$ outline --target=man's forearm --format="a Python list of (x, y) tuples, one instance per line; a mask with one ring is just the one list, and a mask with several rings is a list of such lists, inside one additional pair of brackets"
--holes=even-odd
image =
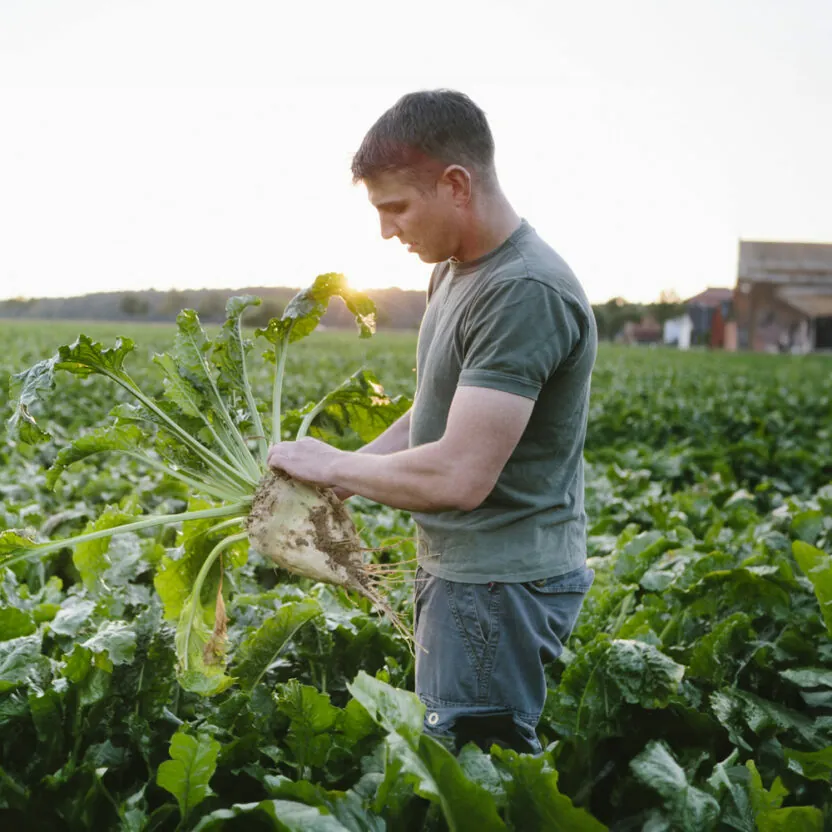
[[(384, 455), (405, 450), (409, 447), (409, 436), (411, 411), (409, 410), (373, 441), (359, 449), (358, 453), (369, 455)], [(345, 500), (357, 494), (354, 490), (337, 485), (333, 490), (339, 499)]]
[(467, 492), (468, 484), (464, 472), (449, 464), (448, 456), (440, 441), (389, 454), (377, 454), (341, 453), (332, 464), (331, 479), (338, 487), (392, 507), (410, 511), (434, 512), (453, 509), (470, 510), (476, 506)]

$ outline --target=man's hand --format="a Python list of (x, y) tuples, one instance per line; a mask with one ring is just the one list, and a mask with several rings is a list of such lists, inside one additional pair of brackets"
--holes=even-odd
[(296, 441), (284, 441), (271, 446), (268, 453), (268, 467), (282, 470), (295, 478), (318, 486), (333, 487), (331, 472), (333, 463), (338, 456), (344, 453), (318, 440), (307, 437)]
[(332, 488), (333, 493), (339, 500), (343, 501), (355, 495), (355, 493), (347, 489), (338, 486)]

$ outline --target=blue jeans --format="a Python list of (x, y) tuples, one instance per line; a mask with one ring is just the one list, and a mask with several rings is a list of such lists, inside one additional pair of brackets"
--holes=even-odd
[(475, 584), (443, 580), (417, 568), (415, 593), (416, 693), (426, 706), (425, 731), (459, 748), (471, 741), (488, 751), (493, 743), (527, 753), (539, 753), (542, 749), (535, 731), (546, 697), (544, 665), (559, 656), (577, 620), (584, 599), (594, 580), (594, 571), (586, 566), (556, 577), (524, 583), (501, 583)]

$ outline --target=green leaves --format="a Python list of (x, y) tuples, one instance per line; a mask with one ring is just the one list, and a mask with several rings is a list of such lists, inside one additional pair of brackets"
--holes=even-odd
[(739, 747), (750, 750), (751, 746), (744, 737), (746, 727), (758, 735), (772, 735), (781, 734), (790, 735), (812, 745), (817, 745), (820, 741), (818, 731), (812, 720), (803, 714), (747, 691), (732, 689), (727, 689), (713, 693), (711, 697), (711, 706), (716, 717), (727, 731), (733, 743)]
[(261, 462), (265, 462), (267, 451), (267, 444), (264, 430), (249, 378), (246, 357), (253, 344), (242, 336), (241, 319), (245, 309), (260, 305), (260, 298), (248, 295), (229, 298), (226, 308), (226, 319), (219, 334), (215, 337), (211, 359), (219, 371), (219, 386), (221, 391), (242, 396), (248, 407), (251, 424), (251, 429), (258, 438)]
[(203, 587), (212, 583), (206, 581), (210, 571), (223, 551), (246, 539), (245, 532), (225, 538), (217, 543), (206, 558), (182, 607), (177, 626), (175, 642), (177, 654), (180, 661), (178, 677), (183, 688), (207, 696), (221, 692), (233, 684), (233, 679), (224, 673), (225, 665), (227, 620), (222, 592), (222, 573), (215, 593), (207, 603), (202, 601)]
[(330, 300), (335, 296), (340, 296), (355, 317), (361, 338), (371, 337), (375, 330), (375, 306), (366, 294), (350, 289), (344, 275), (337, 273), (327, 273), (318, 276), (310, 287), (298, 293), (287, 305), (280, 319), (272, 319), (265, 329), (257, 329), (255, 335), (265, 337), (272, 345), (279, 346), (287, 339), (289, 344), (305, 337), (315, 329), (326, 310)]
[(626, 701), (640, 704), (646, 708), (666, 707), (670, 696), (676, 693), (684, 676), (685, 668), (660, 652), (653, 646), (639, 641), (623, 640), (614, 640), (606, 657), (605, 668), (608, 677), (616, 684)]
[(212, 738), (201, 734), (195, 737), (181, 731), (174, 734), (170, 743), (170, 759), (159, 766), (156, 777), (156, 783), (176, 798), (183, 823), (187, 821), (193, 809), (212, 793), (209, 783), (216, 769), (217, 757), (221, 748), (220, 744)]
[(816, 596), (820, 605), (821, 613), (829, 635), (832, 636), (832, 558), (823, 551), (807, 543), (798, 540), (793, 542), (792, 546), (794, 557), (801, 569), (812, 584)]
[[(160, 562), (154, 581), (154, 585), (164, 605), (165, 618), (169, 621), (177, 621), (192, 591), (200, 571), (216, 545), (223, 541), (227, 535), (227, 531), (213, 529), (217, 523), (212, 519), (184, 522), (177, 538), (178, 550), (165, 555)], [(219, 581), (220, 570), (218, 563), (211, 573), (211, 580), (205, 583), (200, 597), (203, 602), (209, 603), (215, 596)], [(189, 511), (208, 510), (210, 505), (206, 500), (192, 499), (189, 504)]]
[(422, 732), (424, 716), (426, 709), (416, 696), (406, 691), (395, 689), (361, 671), (354, 681), (347, 686), (351, 694), (364, 708), (374, 721), (388, 732), (399, 734), (407, 741), (414, 742)]
[[(244, 338), (242, 333), (241, 318), (246, 309), (259, 306), (261, 302), (259, 298), (249, 295), (230, 297), (226, 306), (226, 318), (219, 332), (214, 339), (210, 358), (219, 371), (219, 386), (221, 390), (244, 395), (250, 392), (249, 376), (246, 364), (246, 356), (253, 346), (252, 342)], [(251, 413), (253, 418), (257, 413)]]
[(136, 425), (118, 425), (96, 429), (84, 434), (65, 447), (61, 449), (46, 476), (46, 483), (49, 488), (54, 489), (61, 474), (72, 464), (100, 453), (118, 451), (135, 451), (144, 439), (144, 432)]
[(684, 666), (675, 662), (652, 645), (640, 641), (620, 639), (612, 640), (601, 634), (567, 666), (557, 690), (552, 692), (546, 704), (546, 717), (565, 735), (592, 741), (605, 736), (615, 736), (621, 729), (620, 712), (626, 703), (649, 709), (665, 708), (679, 691), (685, 670)]
[(12, 607), (0, 608), (0, 641), (4, 641), (30, 635), (35, 632), (36, 626), (32, 614), (26, 611)]
[(499, 816), (493, 799), (486, 789), (466, 777), (454, 756), (434, 739), (422, 734), (425, 708), (413, 694), (393, 688), (361, 672), (348, 689), (375, 721), (388, 732), (389, 777), (397, 778), (402, 775), (412, 782), (418, 794), (440, 805), (452, 832), (499, 830), (507, 828)]
[(363, 443), (371, 442), (406, 412), (411, 407), (411, 400), (400, 395), (393, 399), (387, 396), (373, 373), (367, 370), (362, 370), (355, 373), (316, 404), (308, 409), (298, 430), (297, 438), (305, 436), (311, 425), (333, 427), (341, 433), (346, 426), (356, 432)]
[(272, 823), (272, 828), (278, 832), (350, 832), (349, 828), (342, 825), (336, 818), (332, 817), (324, 809), (284, 800), (269, 800), (256, 803), (236, 804), (230, 809), (220, 809), (205, 817), (195, 829), (195, 832), (206, 832), (224, 829), (226, 821), (248, 815), (266, 816)]
[(808, 752), (785, 748), (784, 753), (790, 770), (810, 780), (822, 781), (828, 784), (832, 783), (832, 745), (816, 751)]
[(113, 348), (105, 349), (86, 335), (81, 335), (73, 344), (59, 347), (57, 354), (48, 359), (41, 360), (27, 370), (13, 376), (10, 385), (10, 397), (17, 400), (14, 411), (7, 424), (10, 435), (26, 443), (35, 444), (49, 438), (49, 433), (39, 426), (29, 411), (29, 407), (55, 388), (54, 374), (56, 370), (63, 370), (82, 377), (97, 373), (110, 377), (125, 386), (136, 388), (123, 369), (124, 358), (135, 348), (132, 340), (119, 338)]
[(25, 536), (14, 530), (5, 530), (0, 532), (0, 567), (11, 565), (13, 563), (28, 556), (32, 551), (37, 549), (38, 544), (30, 538)]
[(73, 344), (59, 347), (55, 368), (67, 371), (83, 378), (95, 373), (132, 383), (123, 368), (125, 357), (134, 350), (134, 342), (128, 338), (118, 338), (113, 348), (104, 348), (101, 344), (82, 334)]
[(749, 790), (751, 808), (757, 828), (761, 832), (785, 832), (797, 830), (801, 832), (823, 832), (823, 816), (819, 810), (809, 807), (780, 808), (784, 799), (789, 793), (782, 783), (779, 777), (774, 780), (770, 789), (766, 790), (763, 786), (761, 777), (754, 762), (750, 760), (746, 763), (750, 776)]
[(277, 701), (278, 709), (290, 719), (290, 727), (285, 741), (297, 761), (300, 777), (307, 776), (310, 768), (320, 769), (325, 765), (332, 743), (331, 731), (339, 717), (339, 710), (331, 705), (329, 697), (310, 686), (299, 684), (295, 679), (282, 686)]
[(273, 346), (273, 350), (266, 353), (266, 359), (275, 361), (276, 365), (272, 396), (272, 443), (282, 439), (282, 398), (284, 374), (288, 345), (307, 336), (316, 328), (332, 297), (337, 295), (341, 297), (355, 317), (361, 338), (370, 337), (375, 330), (375, 306), (365, 294), (350, 289), (344, 276), (336, 273), (327, 273), (317, 277), (312, 286), (298, 293), (287, 305), (280, 319), (271, 319), (265, 329), (256, 329), (255, 335), (264, 337)]
[(131, 662), (134, 658), (136, 647), (136, 635), (134, 627), (125, 621), (107, 621), (98, 631), (95, 635), (83, 642), (82, 647), (94, 654), (104, 654), (106, 665), (98, 664), (108, 671), (112, 671), (113, 666)]
[(714, 798), (689, 783), (686, 773), (676, 761), (667, 746), (660, 742), (653, 742), (648, 744), (644, 751), (631, 762), (630, 766), (637, 778), (643, 783), (658, 792), (664, 800), (668, 819), (674, 828), (689, 830), (709, 830), (719, 814), (719, 805)]
[(320, 606), (314, 599), (300, 602), (284, 604), (255, 631), (250, 634), (240, 645), (236, 654), (233, 672), (244, 689), (250, 689), (257, 685), (287, 643), (304, 624), (322, 613)]
[(558, 784), (558, 773), (554, 768), (548, 755), (537, 756), (523, 755), (508, 749), (494, 748), (492, 752), (503, 786), (508, 807), (506, 817), (510, 828), (518, 830), (546, 830), (550, 832), (604, 832), (606, 827), (585, 810), (574, 806), (571, 799), (559, 791)]
[[(90, 357), (114, 339), (112, 327), (91, 328), (70, 369), (58, 367), (58, 354), (17, 382), (3, 418), (16, 417), (18, 434), (49, 428), (59, 442), (30, 448), (11, 433), (0, 445), (0, 562), (13, 564), (0, 573), (0, 807), (32, 828), (157, 829), (176, 827), (178, 801), (153, 782), (174, 731), (223, 743), (207, 786), (218, 793), (191, 804), (181, 829), (240, 827), (366, 831), (434, 829), (692, 829), (819, 829), (832, 814), (832, 641), (824, 612), (824, 571), (832, 540), (831, 429), (832, 376), (824, 359), (602, 349), (593, 382), (586, 471), (589, 544), (596, 582), (562, 657), (547, 667), (550, 694), (539, 734), (550, 750), (539, 757), (468, 747), (456, 758), (422, 731), (422, 707), (411, 693), (412, 659), (398, 637), (342, 591), (287, 580), (255, 555), (247, 560), (244, 539), (224, 551), (208, 568), (200, 592), (193, 589), (215, 546), (244, 526), (212, 527), (245, 514), (253, 487), (237, 456), (242, 449), (211, 390), (212, 381), (247, 448), (263, 454), (255, 419), (272, 371), (251, 353), (242, 328), (254, 300), (229, 300), (226, 323), (201, 335), (193, 312), (183, 322), (196, 347), (181, 367), (170, 344), (176, 332), (159, 326), (142, 333), (141, 350)], [(326, 331), (298, 346), (284, 367), (290, 414), (282, 422), (284, 438), (316, 409), (309, 431), (348, 450), (373, 437), (393, 397), (379, 389), (411, 392), (415, 340), (409, 333), (364, 343), (351, 334)], [(368, 546), (393, 565), (414, 555), (409, 518), (367, 501), (351, 503)], [(13, 322), (0, 333), (2, 370), (14, 372), (55, 351), (61, 323), (25, 330)], [(200, 495), (191, 508), (226, 513), (185, 524), (182, 534), (141, 524)], [(412, 585), (389, 584), (388, 598), (405, 615), (412, 605)], [(71, 536), (89, 519), (97, 537), (78, 547)], [(227, 633), (231, 662), (227, 670), (219, 603), (228, 603)], [(119, 515), (134, 530), (104, 544)], [(375, 371), (356, 374), (329, 396), (328, 392), (360, 365)], [(44, 405), (62, 368), (65, 382)], [(91, 373), (113, 378), (121, 388), (99, 383)]]
[(637, 581), (655, 559), (671, 546), (670, 542), (660, 531), (650, 531), (638, 535), (633, 540), (626, 544), (616, 563), (616, 575), (623, 581), (628, 582)]
[(41, 635), (33, 635), (26, 636), (0, 641), (0, 694), (24, 683), (46, 661), (41, 654)]
[(36, 444), (49, 438), (49, 433), (38, 425), (28, 408), (42, 398), (44, 393), (51, 391), (54, 387), (54, 370), (57, 357), (36, 362), (29, 370), (12, 376), (9, 386), (10, 399), (17, 399), (12, 416), (6, 421), (9, 436), (28, 444)]
[[(110, 537), (101, 537), (75, 545), (73, 553), (73, 562), (78, 570), (85, 586), (90, 590), (101, 590), (104, 575), (111, 563), (108, 553), (111, 541)], [(127, 514), (117, 507), (110, 507), (104, 510), (97, 519), (87, 524), (82, 535), (114, 529), (127, 524), (135, 518), (135, 514)]]
[[(213, 437), (217, 450), (226, 463), (239, 467), (255, 484), (259, 480), (260, 470), (251, 455), (226, 402), (219, 389), (213, 365), (209, 363), (209, 353), (213, 345), (200, 323), (196, 312), (187, 309), (180, 312), (177, 318), (177, 333), (171, 353), (153, 358), (164, 370), (166, 377), (166, 394), (185, 414), (202, 420)], [(239, 367), (237, 373), (242, 380), (245, 374)], [(239, 390), (245, 393), (249, 386)], [(226, 369), (231, 365), (225, 362)]]

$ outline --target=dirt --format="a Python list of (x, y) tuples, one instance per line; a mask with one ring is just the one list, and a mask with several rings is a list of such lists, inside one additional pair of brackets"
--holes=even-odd
[[(331, 570), (344, 569), (357, 587), (367, 587), (369, 579), (362, 568), (361, 550), (362, 545), (353, 521), (343, 503), (328, 489), (316, 489), (323, 503), (309, 509), (307, 526), (311, 526), (313, 537), (312, 541), (300, 534), (295, 533), (291, 539), (292, 544), (297, 547), (314, 546), (324, 555)], [(279, 479), (291, 482), (291, 477), (282, 472), (272, 471), (264, 477), (254, 496), (247, 524), (247, 528), (267, 520), (274, 510), (275, 498), (274, 482)]]

